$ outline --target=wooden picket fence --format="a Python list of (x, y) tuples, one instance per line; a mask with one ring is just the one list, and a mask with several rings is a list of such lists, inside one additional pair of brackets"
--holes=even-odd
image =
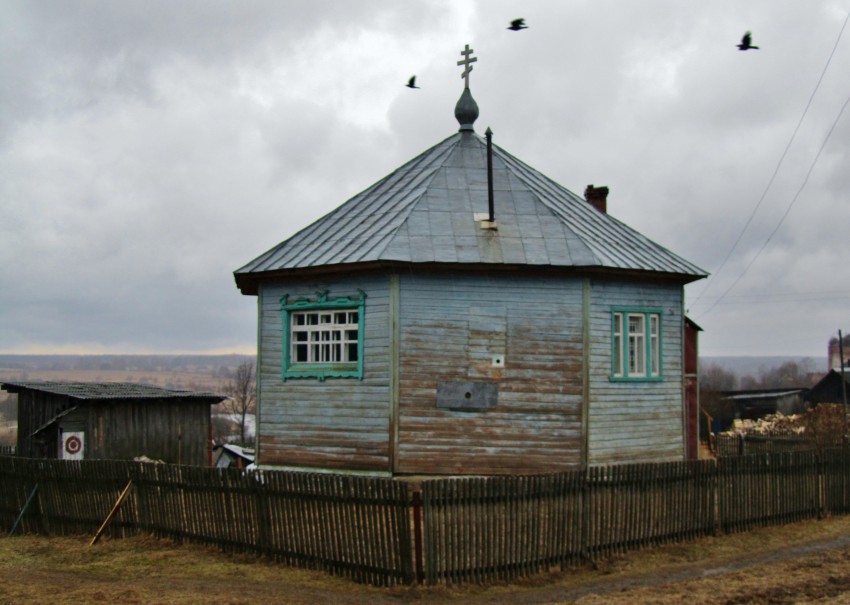
[[(10, 528), (20, 516), (19, 531), (60, 535), (95, 534), (130, 480), (133, 494), (119, 509), (106, 534), (116, 538), (142, 532), (183, 541), (211, 544), (230, 551), (255, 552), (295, 566), (317, 569), (365, 583), (381, 586), (412, 583), (410, 497), (407, 485), (393, 480), (336, 475), (254, 471), (115, 461), (67, 461), (0, 458), (0, 522)], [(34, 489), (37, 496), (23, 516), (19, 515)]]
[(261, 553), (294, 566), (316, 569), (378, 586), (506, 581), (547, 570), (564, 569), (616, 553), (705, 536), (850, 512), (850, 450), (844, 449), (777, 453), (702, 461), (610, 466), (546, 475), (432, 479), (418, 485), (392, 479), (273, 471), (251, 471), (112, 461), (60, 461), (0, 457), (0, 524), (14, 532), (93, 535), (97, 533), (123, 491), (130, 494), (106, 527), (107, 536), (120, 537), (143, 533), (218, 546), (224, 550)]
[(424, 579), (428, 584), (503, 581), (554, 569), (562, 570), (582, 562), (618, 553), (725, 532), (733, 532), (850, 512), (850, 450), (790, 452), (701, 461), (595, 467), (583, 472), (536, 476), (475, 478), (426, 481), (422, 486), (424, 541)]

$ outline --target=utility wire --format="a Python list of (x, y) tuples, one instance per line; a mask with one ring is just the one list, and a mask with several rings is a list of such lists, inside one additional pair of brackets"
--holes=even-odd
[[(710, 288), (717, 276), (723, 269), (749, 227), (756, 213), (765, 199), (783, 163), (810, 108), (814, 98), (823, 80), (839, 44), (841, 37), (850, 17), (849, 11), (843, 23), (831, 52), (816, 84), (810, 96), (802, 114), (764, 190), (749, 216), (744, 226), (718, 268), (710, 277), (705, 287), (690, 305), (696, 305), (702, 297)], [(707, 309), (703, 314), (709, 313)]]
[(755, 261), (762, 253), (770, 241), (779, 229), (795, 204), (806, 185), (813, 170), (818, 161), (821, 154), (845, 110), (850, 103), (850, 96), (848, 96), (835, 119), (810, 166), (802, 183), (776, 226), (767, 238), (762, 246), (740, 274), (734, 281), (706, 311), (701, 314), (701, 318), (709, 312), (732, 290), (748, 271)]

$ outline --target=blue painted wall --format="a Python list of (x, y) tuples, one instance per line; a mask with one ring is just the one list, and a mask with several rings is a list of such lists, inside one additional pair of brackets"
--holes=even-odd
[[(291, 467), (389, 471), (389, 367), (388, 276), (361, 276), (356, 278), (338, 278), (327, 281), (290, 281), (285, 284), (264, 284), (259, 294), (260, 314), (258, 393), (258, 426), (257, 459), (259, 464)], [(328, 291), (330, 297), (357, 295), (358, 289), (366, 292), (365, 323), (364, 378), (298, 379), (282, 380), (282, 333), (281, 298), (288, 294), (290, 302), (300, 298), (315, 300), (318, 292)]]
[[(412, 274), (373, 274), (264, 284), (260, 290), (258, 462), (262, 465), (411, 474), (473, 474), (550, 472), (590, 464), (679, 459), (684, 455), (682, 425), (682, 286), (518, 275)], [(284, 382), (281, 377), (282, 325), (280, 307), (281, 297), (315, 299), (317, 292), (328, 291), (330, 298), (355, 295), (359, 289), (366, 293), (364, 378), (292, 379)], [(611, 380), (611, 310), (620, 306), (662, 309), (663, 381), (618, 383)], [(473, 409), (438, 401), (438, 394), (455, 385), (495, 385), (496, 407)]]
[[(631, 461), (636, 462), (683, 459), (684, 454), (683, 429), (683, 317), (682, 286), (642, 284), (628, 282), (602, 282), (593, 280), (591, 284), (590, 336), (591, 348), (588, 430), (588, 462), (592, 465)], [(611, 382), (611, 309), (615, 306), (657, 308), (662, 311), (662, 364), (663, 380), (659, 382)]]

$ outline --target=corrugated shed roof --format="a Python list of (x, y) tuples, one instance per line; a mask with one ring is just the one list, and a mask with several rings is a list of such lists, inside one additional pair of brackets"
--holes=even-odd
[(734, 392), (730, 392), (723, 397), (723, 399), (730, 400), (768, 399), (781, 398), (791, 395), (797, 395), (807, 390), (806, 388), (792, 388), (788, 389), (770, 389), (758, 391)]
[(176, 401), (199, 401), (214, 404), (226, 399), (226, 396), (209, 393), (186, 390), (163, 388), (144, 384), (109, 382), (40, 381), (3, 381), (0, 385), (5, 390), (15, 393), (28, 390), (65, 396), (75, 400), (129, 400), (152, 399), (172, 399)]
[(487, 152), (485, 139), (468, 130), (453, 135), (423, 153), (290, 238), (234, 272), (240, 289), (260, 274), (347, 264), (377, 262), (477, 264), (599, 268), (655, 272), (676, 275), (687, 281), (704, 277), (707, 273), (597, 208), (493, 144), (494, 205), (497, 230), (482, 229), (475, 215), (488, 212)]

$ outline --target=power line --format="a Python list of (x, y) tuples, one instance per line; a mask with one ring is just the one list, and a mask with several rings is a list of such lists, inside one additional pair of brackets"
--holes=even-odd
[(821, 303), (832, 301), (838, 301), (845, 302), (850, 297), (850, 293), (844, 293), (825, 296), (812, 293), (791, 297), (769, 296), (737, 297), (729, 297), (716, 301), (716, 304), (729, 305), (757, 305), (761, 306), (771, 304), (789, 304), (810, 303), (814, 302)]
[[(816, 84), (810, 96), (802, 114), (767, 184), (739, 234), (718, 268), (710, 277), (705, 287), (696, 298), (692, 304), (696, 305), (700, 299), (709, 289), (717, 276), (723, 269), (750, 225), (756, 213), (762, 204), (775, 179), (786, 156), (795, 139), (798, 132), (810, 108), (814, 98), (823, 80), (839, 44), (841, 37), (850, 17), (850, 11), (843, 23), (831, 52)], [(739, 280), (740, 276), (735, 282)]]
[(755, 261), (762, 253), (770, 241), (779, 229), (795, 204), (806, 185), (813, 170), (821, 154), (850, 101), (850, 96), (848, 96), (831, 126), (811, 164), (801, 185), (776, 226), (755, 255), (750, 261), (741, 273), (734, 281), (724, 292), (701, 316), (703, 316), (709, 312), (732, 290), (748, 271)]

